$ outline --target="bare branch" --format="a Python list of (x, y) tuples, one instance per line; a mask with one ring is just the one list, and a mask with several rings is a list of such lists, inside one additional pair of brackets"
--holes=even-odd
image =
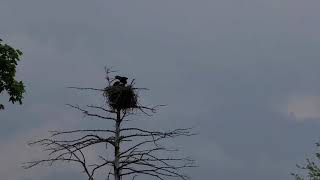
[[(135, 100), (134, 106), (110, 106), (110, 109), (104, 106), (88, 105), (84, 108), (77, 105), (66, 104), (68, 106), (81, 112), (86, 116), (102, 119), (109, 120), (114, 124), (114, 129), (79, 129), (73, 130), (51, 131), (51, 136), (29, 143), (29, 145), (36, 145), (41, 147), (43, 151), (48, 153), (48, 158), (27, 162), (22, 166), (27, 169), (38, 165), (47, 164), (50, 166), (58, 162), (77, 163), (81, 165), (83, 171), (89, 180), (93, 180), (98, 172), (103, 172), (107, 180), (110, 180), (110, 175), (114, 176), (114, 180), (120, 180), (121, 177), (128, 176), (133, 180), (139, 175), (144, 175), (153, 177), (160, 180), (164, 180), (169, 177), (184, 180), (190, 179), (187, 175), (183, 174), (181, 170), (185, 168), (196, 167), (192, 159), (184, 157), (178, 157), (172, 153), (177, 153), (178, 149), (170, 149), (162, 145), (165, 140), (182, 136), (191, 136), (196, 134), (191, 132), (192, 128), (180, 128), (167, 131), (162, 131), (146, 130), (141, 128), (131, 127), (123, 128), (123, 123), (128, 122), (127, 116), (132, 115), (140, 111), (146, 115), (151, 116), (152, 113), (156, 113), (159, 107), (166, 105), (159, 105), (151, 107), (140, 105), (136, 99), (139, 96), (133, 92)], [(139, 88), (133, 87), (135, 81), (134, 78), (128, 86), (127, 81), (128, 78), (118, 75), (113, 78), (110, 75), (115, 72), (117, 72), (105, 67), (107, 87), (102, 89), (94, 88), (68, 87), (74, 89), (100, 91), (106, 93), (111, 87), (126, 87), (130, 86), (131, 90), (148, 90), (145, 88)], [(108, 148), (109, 143), (113, 149), (113, 153), (111, 158), (98, 154), (96, 160), (88, 159), (87, 150), (98, 147), (107, 152), (111, 152)]]
[(110, 133), (114, 133), (116, 132), (112, 130), (102, 129), (79, 129), (79, 130), (63, 131), (48, 131), (52, 133), (51, 137), (65, 134), (81, 133), (92, 132), (99, 132)]
[(81, 90), (89, 90), (100, 91), (104, 91), (104, 89), (92, 88), (88, 88), (74, 87), (67, 87), (67, 88)]
[(116, 113), (116, 111), (107, 109), (99, 106), (90, 105), (86, 105), (88, 106), (86, 107), (93, 108), (97, 109), (102, 110), (109, 113)]
[(90, 111), (80, 108), (79, 106), (75, 106), (70, 104), (67, 104), (67, 106), (71, 107), (80, 111), (87, 116), (95, 117), (103, 119), (111, 120), (116, 121), (116, 118), (114, 118), (106, 116), (102, 116), (97, 114), (91, 113), (88, 112)]

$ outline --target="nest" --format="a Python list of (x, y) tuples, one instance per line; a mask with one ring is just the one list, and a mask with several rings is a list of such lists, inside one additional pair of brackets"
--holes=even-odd
[(107, 99), (107, 102), (111, 108), (115, 110), (120, 109), (129, 109), (136, 108), (138, 103), (137, 100), (137, 95), (131, 85), (127, 85), (129, 86), (110, 86), (106, 88), (105, 89), (104, 95)]

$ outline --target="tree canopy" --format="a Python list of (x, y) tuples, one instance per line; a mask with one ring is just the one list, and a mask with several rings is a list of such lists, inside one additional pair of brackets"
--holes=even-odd
[[(9, 101), (13, 103), (17, 102), (22, 105), (23, 94), (25, 91), (24, 85), (22, 81), (18, 81), (15, 79), (16, 71), (16, 67), (23, 53), (18, 49), (16, 49), (7, 44), (3, 43), (3, 42), (0, 38), (0, 93), (2, 94), (5, 92), (7, 92), (9, 96)], [(4, 105), (0, 103), (0, 109), (4, 109)]]
[[(305, 178), (301, 175), (295, 173), (291, 173), (295, 178), (297, 180), (306, 180), (304, 179), (313, 180), (320, 180), (320, 168), (319, 164), (309, 159), (305, 160), (307, 161), (306, 165), (300, 166), (301, 165), (297, 165), (298, 168), (304, 170), (307, 174), (306, 178)], [(318, 152), (315, 154), (317, 159), (320, 160), (320, 153)], [(319, 147), (320, 147), (320, 143), (316, 143), (316, 146)]]

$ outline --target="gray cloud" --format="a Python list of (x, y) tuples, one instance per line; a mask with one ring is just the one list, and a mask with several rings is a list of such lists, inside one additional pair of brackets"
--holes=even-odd
[[(126, 75), (136, 78), (138, 87), (149, 87), (152, 91), (142, 92), (142, 101), (147, 104), (169, 104), (152, 118), (144, 121), (137, 121), (138, 125), (164, 128), (196, 125), (201, 135), (179, 141), (185, 152), (195, 157), (201, 167), (190, 170), (193, 179), (255, 179), (291, 179), (289, 173), (295, 170), (295, 164), (300, 162), (314, 151), (313, 144), (318, 141), (319, 118), (309, 121), (298, 122), (282, 110), (293, 96), (319, 96), (320, 88), (318, 81), (320, 64), (318, 47), (319, 43), (318, 2), (290, 0), (272, 1), (251, 0), (241, 1), (232, 0), (202, 1), (116, 1), (48, 1), (32, 0), (28, 1), (2, 0), (0, 4), (1, 38), (22, 49), (25, 57), (19, 66), (19, 78), (25, 80), (28, 89), (23, 107), (7, 105), (7, 110), (1, 113), (1, 147), (8, 146), (7, 140), (14, 144), (29, 140), (41, 132), (57, 128), (68, 128), (101, 125), (101, 122), (84, 120), (80, 114), (64, 106), (67, 102), (80, 104), (103, 103), (94, 94), (77, 92), (64, 88), (68, 86), (81, 86), (104, 87), (104, 75), (103, 66), (114, 66)], [(58, 172), (54, 169), (41, 177), (48, 179), (62, 176), (58, 179), (79, 179), (78, 173)], [(19, 180), (27, 178), (35, 180), (39, 173), (27, 174), (19, 170), (19, 176), (8, 176), (8, 179)], [(11, 157), (13, 152), (4, 151), (0, 157)], [(25, 137), (21, 132), (31, 132), (32, 136)], [(23, 152), (25, 147), (20, 145), (17, 152)]]

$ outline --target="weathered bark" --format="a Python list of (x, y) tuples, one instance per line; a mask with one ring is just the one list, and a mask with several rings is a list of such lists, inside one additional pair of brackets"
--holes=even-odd
[(120, 133), (121, 115), (121, 109), (117, 109), (116, 127), (115, 134), (115, 139), (114, 156), (114, 180), (120, 180), (120, 173), (119, 165), (120, 155)]

